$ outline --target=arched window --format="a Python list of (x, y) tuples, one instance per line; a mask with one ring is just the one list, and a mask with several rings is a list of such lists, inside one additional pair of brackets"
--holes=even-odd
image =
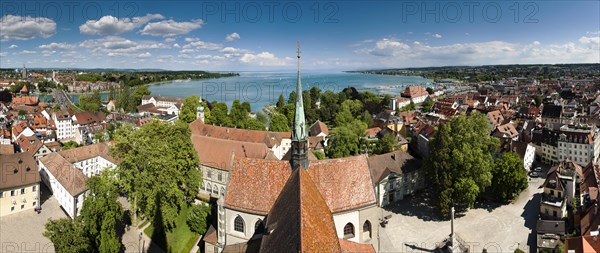
[(264, 226), (262, 222), (263, 221), (259, 219), (259, 220), (256, 221), (255, 226), (255, 234), (259, 234), (264, 232)]
[(215, 184), (213, 187), (213, 193), (217, 195), (219, 194), (219, 190), (218, 185)]
[(372, 235), (372, 231), (371, 224), (369, 220), (366, 220), (364, 224), (363, 225), (363, 236), (367, 238), (365, 239), (370, 239)]
[(242, 217), (238, 215), (235, 219), (234, 222), (234, 229), (235, 231), (244, 233), (244, 221)]
[(221, 187), (221, 193), (220, 191), (221, 196), (223, 196), (224, 198), (225, 192), (225, 188), (223, 187)]
[(212, 189), (211, 186), (211, 185), (209, 182), (207, 185), (207, 190), (206, 188), (207, 192), (209, 192), (210, 193)]
[(351, 238), (353, 238), (355, 236), (354, 227), (352, 223), (347, 223), (344, 228), (344, 239)]

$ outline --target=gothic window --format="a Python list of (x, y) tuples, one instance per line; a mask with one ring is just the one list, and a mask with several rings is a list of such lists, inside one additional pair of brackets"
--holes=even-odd
[(208, 185), (207, 183), (207, 187), (206, 191), (210, 193), (212, 189), (210, 182)]
[(355, 235), (354, 231), (354, 227), (352, 223), (347, 223), (344, 228), (344, 239), (351, 238), (353, 238)]
[(262, 223), (262, 219), (261, 221), (260, 219), (256, 221), (255, 226), (255, 234), (263, 233), (264, 231), (264, 225)]
[(220, 193), (222, 197), (223, 195), (223, 198), (225, 194), (225, 190), (224, 187), (221, 187), (221, 192)]
[(238, 215), (235, 219), (234, 222), (234, 229), (235, 231), (244, 233), (244, 221), (242, 217)]
[(372, 235), (371, 226), (371, 224), (369, 220), (367, 220), (363, 225), (363, 232), (366, 237), (366, 238), (370, 239)]

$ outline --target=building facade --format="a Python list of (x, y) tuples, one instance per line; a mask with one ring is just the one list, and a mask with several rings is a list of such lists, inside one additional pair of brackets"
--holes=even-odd
[(584, 166), (598, 158), (600, 153), (600, 135), (596, 126), (590, 125), (565, 125), (560, 128), (560, 134), (558, 140), (558, 156), (559, 160), (563, 160), (567, 159)]
[(1, 170), (0, 181), (0, 216), (4, 216), (29, 210), (33, 210), (36, 206), (40, 205), (40, 178), (35, 161), (29, 153), (19, 153), (8, 155), (0, 155), (0, 166)]

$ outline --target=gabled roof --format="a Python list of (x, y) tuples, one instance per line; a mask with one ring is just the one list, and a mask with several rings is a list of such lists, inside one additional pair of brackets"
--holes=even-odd
[(543, 106), (542, 113), (542, 117), (547, 118), (560, 118), (562, 113), (563, 107), (560, 105), (548, 104), (544, 104)]
[(265, 229), (269, 232), (263, 235), (260, 252), (341, 252), (340, 244), (337, 235), (332, 215), (325, 201), (309, 175), (303, 168), (298, 168), (292, 172), (287, 181), (273, 205), (265, 220)]
[(93, 123), (101, 123), (104, 119), (104, 114), (101, 112), (96, 113), (90, 112), (82, 112), (74, 115), (75, 119), (76, 122), (81, 125), (85, 125)]
[(321, 133), (324, 133), (325, 135), (329, 135), (329, 131), (327, 125), (324, 123), (318, 120), (310, 127), (309, 132), (309, 136), (315, 136)]
[(5, 155), (0, 155), (0, 189), (5, 189), (16, 188), (16, 187), (29, 185), (40, 182), (40, 178), (36, 162), (30, 154), (26, 153), (15, 153), (17, 154)]
[(201, 164), (213, 168), (229, 171), (232, 161), (232, 156), (234, 153), (236, 157), (241, 157), (258, 158), (262, 159), (266, 158), (269, 154), (270, 149), (263, 143), (242, 142), (240, 141), (226, 140), (198, 135), (192, 135), (191, 137), (193, 145), (198, 155)]
[(368, 157), (369, 167), (372, 175), (373, 183), (378, 183), (386, 177), (392, 173), (399, 175), (401, 175), (417, 170), (421, 168), (421, 161), (416, 159), (409, 154), (405, 152), (399, 151), (378, 155)]
[(74, 163), (80, 161), (85, 160), (96, 157), (101, 157), (115, 164), (117, 163), (115, 158), (110, 155), (109, 146), (107, 142), (102, 142), (94, 144), (66, 150), (64, 150), (57, 153), (69, 162)]
[(425, 89), (420, 86), (414, 85), (416, 86), (412, 86), (406, 87), (406, 88), (401, 94), (401, 96), (406, 97), (413, 98), (425, 96), (428, 96), (429, 94)]
[(280, 145), (281, 141), (281, 133), (254, 130), (250, 130), (233, 128), (222, 127), (205, 124), (200, 120), (196, 120), (189, 124), (191, 131), (192, 135), (197, 135), (211, 137), (226, 140), (232, 140), (237, 141), (258, 143), (262, 143), (266, 144), (269, 149), (276, 145)]
[(76, 196), (86, 191), (87, 189), (86, 183), (87, 177), (83, 173), (83, 172), (75, 167), (68, 161), (58, 153), (50, 153), (50, 154), (40, 159), (40, 162), (45, 165), (49, 173), (53, 175), (60, 184), (68, 191), (71, 196)]
[[(225, 198), (225, 207), (245, 212), (264, 215), (268, 213), (292, 171), (288, 161), (277, 161), (236, 157), (231, 171), (228, 192)], [(367, 160), (365, 156), (350, 157), (335, 159), (311, 161), (308, 172), (314, 182), (333, 213), (349, 210), (360, 207), (371, 205), (376, 201)]]

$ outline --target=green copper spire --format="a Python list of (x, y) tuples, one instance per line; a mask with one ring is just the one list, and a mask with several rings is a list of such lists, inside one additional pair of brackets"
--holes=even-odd
[(299, 140), (306, 140), (308, 139), (306, 127), (305, 117), (303, 105), (302, 89), (301, 85), (300, 68), (300, 45), (298, 41), (297, 48), (298, 68), (298, 72), (296, 92), (295, 110), (294, 119), (294, 123), (292, 135), (292, 140), (298, 141)]

